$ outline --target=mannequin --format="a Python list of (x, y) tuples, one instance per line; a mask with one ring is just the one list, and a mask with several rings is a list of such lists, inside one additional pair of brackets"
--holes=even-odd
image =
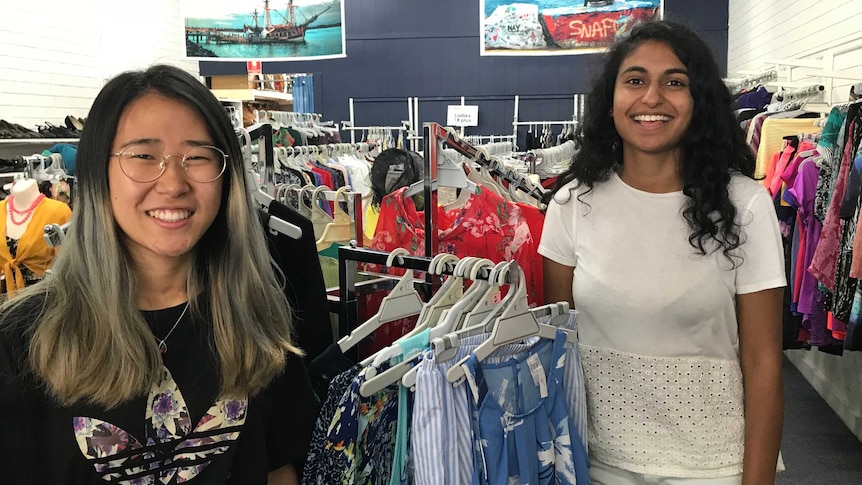
[(6, 204), (10, 204), (6, 211), (6, 236), (13, 239), (19, 239), (25, 232), (29, 224), (33, 212), (45, 196), (39, 192), (37, 181), (33, 179), (24, 179), (15, 182), (10, 191), (10, 197)]
[(71, 219), (71, 209), (65, 203), (45, 197), (39, 190), (37, 181), (33, 179), (23, 179), (15, 182), (7, 199), (0, 202), (0, 233), (5, 234), (6, 240), (0, 247), (0, 265), (2, 269), (5, 291), (10, 293), (42, 278), (45, 272), (50, 266), (58, 248), (50, 247), (44, 239), (44, 226), (50, 224), (64, 224)]

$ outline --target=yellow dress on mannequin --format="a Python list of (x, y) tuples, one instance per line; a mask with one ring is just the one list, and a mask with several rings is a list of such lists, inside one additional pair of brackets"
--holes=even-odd
[[(44, 238), (44, 225), (56, 223), (61, 225), (71, 220), (71, 209), (64, 203), (48, 198), (41, 198), (34, 180), (18, 181), (12, 189), (12, 197), (13, 206), (17, 211), (9, 212), (9, 199), (0, 201), (0, 233), (18, 240), (16, 255), (13, 257), (7, 244), (0, 244), (0, 262), (6, 283), (6, 292), (11, 293), (25, 286), (25, 280), (21, 270), (25, 266), (35, 277), (42, 277), (51, 264), (57, 249), (48, 245)], [(16, 220), (15, 213), (24, 214)]]

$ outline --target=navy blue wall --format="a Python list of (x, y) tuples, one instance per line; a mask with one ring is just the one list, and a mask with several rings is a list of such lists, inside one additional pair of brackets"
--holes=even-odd
[[(573, 109), (572, 94), (587, 92), (591, 75), (600, 59), (595, 55), (524, 57), (480, 56), (479, 0), (345, 0), (346, 58), (314, 61), (262, 62), (263, 73), (309, 72), (314, 74), (315, 110), (329, 120), (340, 121), (349, 119), (348, 98), (354, 97), (356, 125), (392, 125), (408, 119), (407, 97), (420, 97), (420, 121), (446, 122), (446, 105), (460, 103), (460, 96), (466, 96), (466, 104), (479, 105), (480, 126), (465, 129), (467, 134), (511, 134), (515, 94), (520, 96), (520, 121), (571, 119)], [(665, 17), (681, 21), (693, 28), (709, 43), (722, 71), (726, 73), (728, 0), (665, 0)], [(221, 62), (201, 61), (200, 74), (204, 76), (245, 74), (246, 62)]]

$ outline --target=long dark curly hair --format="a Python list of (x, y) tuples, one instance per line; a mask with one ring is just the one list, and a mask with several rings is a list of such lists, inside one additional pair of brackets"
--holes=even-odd
[(738, 262), (738, 257), (730, 253), (742, 243), (739, 224), (735, 220), (737, 212), (729, 197), (728, 186), (733, 171), (753, 178), (755, 161), (731, 107), (731, 94), (725, 85), (709, 48), (696, 34), (682, 24), (670, 21), (651, 21), (636, 26), (628, 36), (616, 42), (607, 54), (601, 71), (594, 81), (587, 99), (584, 119), (576, 134), (577, 153), (569, 170), (559, 177), (556, 188), (545, 197), (547, 203), (563, 185), (576, 179), (577, 187), (586, 186), (588, 192), (598, 183), (608, 180), (623, 164), (622, 142), (610, 113), (613, 104), (615, 83), (620, 65), (638, 46), (647, 41), (658, 41), (668, 45), (688, 70), (693, 107), (692, 120), (681, 142), (681, 162), (679, 167), (684, 194), (689, 198), (682, 213), (691, 228), (689, 242), (700, 254), (706, 255), (709, 241), (715, 241), (732, 263)]

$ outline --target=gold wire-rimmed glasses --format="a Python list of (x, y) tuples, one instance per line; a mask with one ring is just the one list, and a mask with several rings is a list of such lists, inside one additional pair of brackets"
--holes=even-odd
[(209, 183), (219, 179), (226, 169), (228, 156), (225, 152), (214, 146), (207, 145), (193, 146), (183, 155), (178, 154), (164, 155), (158, 147), (148, 144), (132, 144), (125, 147), (119, 152), (110, 154), (118, 158), (121, 171), (131, 180), (141, 183), (153, 182), (163, 175), (167, 168), (168, 158), (178, 158), (182, 167), (189, 179), (202, 183)]

